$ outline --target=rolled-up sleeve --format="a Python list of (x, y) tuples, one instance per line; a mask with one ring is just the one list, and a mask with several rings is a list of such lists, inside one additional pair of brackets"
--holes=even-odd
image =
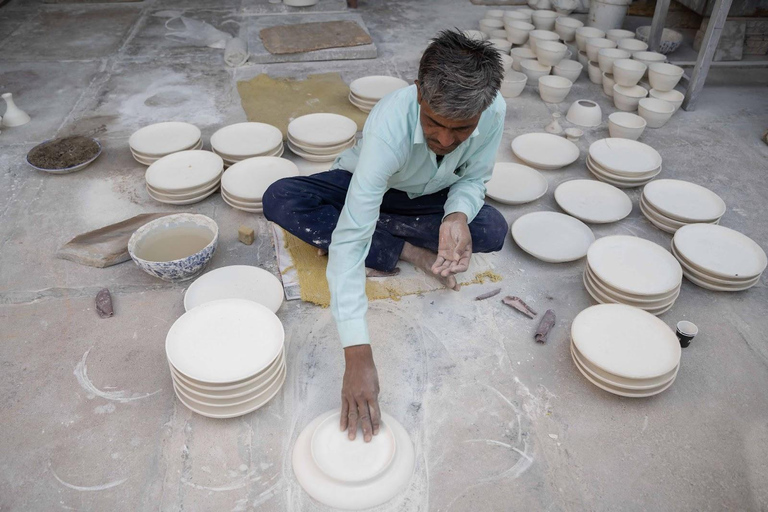
[(365, 260), (369, 252), (383, 197), (388, 188), (389, 179), (401, 166), (402, 155), (398, 155), (385, 141), (372, 134), (366, 134), (357, 165), (349, 186), (345, 203), (334, 231), (329, 249), (329, 257), (326, 276), (329, 284), (332, 310), (343, 347), (370, 343), (366, 317), (368, 305), (365, 289)]

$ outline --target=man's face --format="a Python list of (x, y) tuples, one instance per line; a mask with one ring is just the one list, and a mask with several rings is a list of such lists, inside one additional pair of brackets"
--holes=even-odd
[(421, 93), (419, 92), (418, 100), (421, 107), (420, 122), (429, 148), (437, 155), (443, 156), (449, 154), (463, 142), (468, 139), (475, 129), (480, 119), (480, 115), (467, 119), (451, 119), (437, 115), (421, 97)]

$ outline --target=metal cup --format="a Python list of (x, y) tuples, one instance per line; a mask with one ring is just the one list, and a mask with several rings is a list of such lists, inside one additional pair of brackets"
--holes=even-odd
[(677, 323), (676, 334), (682, 348), (688, 347), (691, 341), (698, 333), (698, 327), (690, 321), (681, 321)]

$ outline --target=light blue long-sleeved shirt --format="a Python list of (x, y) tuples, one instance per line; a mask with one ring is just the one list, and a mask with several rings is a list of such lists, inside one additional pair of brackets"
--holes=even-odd
[(420, 107), (418, 103), (416, 86), (412, 85), (390, 94), (377, 103), (365, 123), (362, 140), (353, 148), (342, 153), (331, 168), (349, 170), (353, 175), (343, 208), (329, 248), (327, 275), (331, 296), (331, 306), (343, 347), (370, 343), (366, 316), (367, 309), (365, 262), (379, 215), (379, 209), (385, 192), (390, 188), (406, 192), (411, 198), (431, 194), (450, 187), (444, 209), (444, 215), (462, 211), (471, 222), (484, 204), (485, 184), (491, 177), (497, 151), (503, 132), (506, 104), (500, 94), (483, 113), (477, 127), (470, 137), (437, 164), (435, 153), (428, 148), (420, 122)]

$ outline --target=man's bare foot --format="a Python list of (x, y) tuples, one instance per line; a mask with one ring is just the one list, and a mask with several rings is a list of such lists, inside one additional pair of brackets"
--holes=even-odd
[(406, 242), (399, 258), (421, 269), (426, 273), (438, 279), (446, 288), (458, 291), (461, 287), (457, 283), (455, 276), (451, 275), (444, 277), (437, 275), (432, 272), (432, 266), (435, 262), (437, 256), (429, 250), (418, 247)]
[(317, 251), (317, 255), (321, 257), (324, 256), (328, 255), (328, 251), (324, 249), (320, 248), (318, 248)]
[(400, 271), (401, 271), (399, 267), (394, 268), (392, 271), (382, 271), (374, 269), (368, 268), (366, 266), (366, 277), (370, 278), (383, 277), (390, 277), (399, 275)]

